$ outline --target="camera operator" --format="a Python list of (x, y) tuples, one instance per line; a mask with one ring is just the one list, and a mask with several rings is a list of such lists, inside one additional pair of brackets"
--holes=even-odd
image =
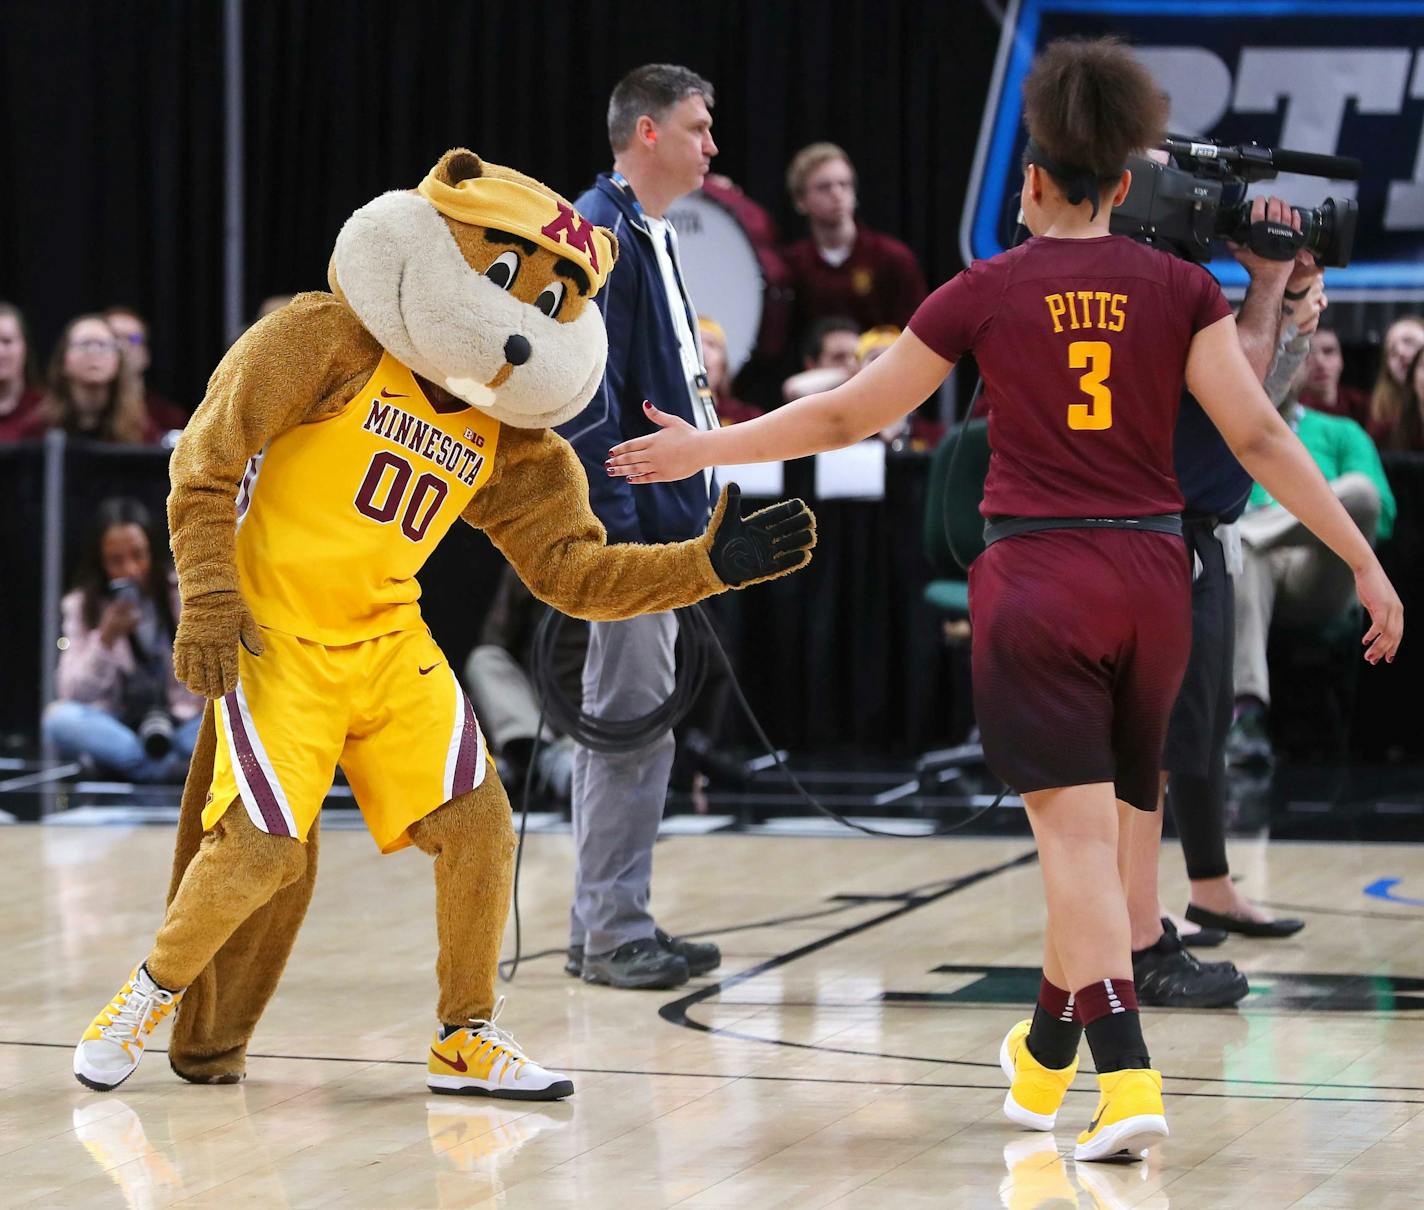
[(151, 517), (145, 506), (128, 498), (113, 498), (100, 503), (80, 557), (75, 587), (62, 600), (63, 636), (58, 671), (59, 699), (50, 705), (42, 720), (42, 735), (61, 755), (91, 768), (135, 782), (182, 782), (197, 737), (202, 703), (178, 683), (172, 671), (172, 642), (178, 605), (175, 580), (163, 556), (167, 549), (154, 532)]
[[(1162, 794), (1171, 807), (1183, 848), (1191, 887), (1187, 919), (1205, 924), (1199, 942), (1220, 943), (1223, 929), (1263, 936), (1286, 936), (1303, 926), (1300, 920), (1274, 920), (1243, 898), (1230, 877), (1225, 844), (1225, 744), (1233, 713), (1234, 608), (1233, 566), (1239, 568), (1239, 540), (1234, 532), (1253, 482), (1194, 398), (1184, 395), (1175, 434), (1174, 465), (1184, 500), (1184, 534), (1193, 562), (1191, 653), (1170, 721), (1163, 757)], [(1129, 891), (1134, 971), (1140, 1002), (1168, 1007), (1226, 1007), (1248, 993), (1248, 982), (1231, 962), (1200, 964), (1187, 950), (1159, 907), (1158, 870), (1163, 812), (1133, 813)], [(1233, 249), (1251, 280), (1237, 319), (1238, 340), (1253, 370), (1263, 382), (1293, 373), (1304, 351), (1280, 347), (1282, 315), (1289, 298), (1302, 298), (1321, 274), (1312, 255), (1302, 251), (1289, 260), (1272, 260), (1245, 247)], [(1275, 197), (1254, 199), (1251, 221), (1301, 225), (1285, 203)]]

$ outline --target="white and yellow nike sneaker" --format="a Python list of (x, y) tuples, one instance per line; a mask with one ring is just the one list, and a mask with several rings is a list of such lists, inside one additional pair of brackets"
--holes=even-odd
[(1074, 1078), (1078, 1067), (1077, 1057), (1066, 1069), (1050, 1069), (1039, 1063), (1030, 1052), (1026, 1043), (1032, 1020), (1023, 1020), (1015, 1025), (1007, 1034), (1001, 1046), (1000, 1059), (1001, 1068), (1011, 1085), (1004, 1102), (1003, 1111), (1009, 1120), (1028, 1129), (1050, 1131), (1055, 1127), (1057, 1113)]
[(463, 1026), (437, 1028), (427, 1065), (427, 1087), (436, 1093), (481, 1096), (518, 1100), (554, 1101), (572, 1095), (574, 1088), (572, 1080), (564, 1074), (546, 1070), (522, 1052), (512, 1035), (495, 1024), (505, 1001), (501, 996), (489, 1020), (474, 1020)]
[(144, 965), (140, 964), (112, 1000), (92, 1021), (74, 1052), (73, 1071), (80, 1084), (97, 1091), (107, 1091), (119, 1085), (131, 1075), (141, 1060), (147, 1038), (158, 1023), (174, 1011), (181, 1000), (185, 989), (173, 991), (160, 987), (149, 975)]
[(1078, 1136), (1073, 1158), (1078, 1161), (1141, 1158), (1146, 1149), (1169, 1135), (1161, 1093), (1162, 1075), (1154, 1069), (1131, 1068), (1097, 1075), (1101, 1095), (1095, 1114), (1088, 1128)]

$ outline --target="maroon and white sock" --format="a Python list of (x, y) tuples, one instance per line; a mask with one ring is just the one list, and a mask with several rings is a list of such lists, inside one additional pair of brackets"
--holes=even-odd
[(1135, 985), (1132, 980), (1106, 978), (1089, 984), (1074, 993), (1077, 1012), (1085, 1028), (1097, 1071), (1104, 1073), (1130, 1068), (1150, 1068), (1150, 1060), (1142, 1032)]
[(1072, 993), (1053, 984), (1044, 976), (1041, 980), (1040, 991), (1027, 1041), (1029, 1051), (1040, 1064), (1051, 1069), (1060, 1070), (1069, 1066), (1076, 1057), (1083, 1030), (1075, 1011), (1075, 997)]

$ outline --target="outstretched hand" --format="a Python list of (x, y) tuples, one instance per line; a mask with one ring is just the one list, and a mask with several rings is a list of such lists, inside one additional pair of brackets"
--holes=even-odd
[(612, 449), (604, 467), (610, 477), (622, 477), (633, 483), (649, 483), (673, 481), (686, 478), (711, 464), (701, 456), (701, 447), (708, 435), (680, 417), (663, 412), (645, 400), (643, 407), (648, 418), (661, 427), (659, 431), (624, 442)]
[(709, 527), (711, 542), (709, 556), (714, 570), (723, 582), (733, 587), (786, 574), (808, 564), (816, 541), (815, 518), (810, 509), (799, 499), (780, 502), (745, 517), (740, 516), (741, 489), (734, 482), (725, 488)]

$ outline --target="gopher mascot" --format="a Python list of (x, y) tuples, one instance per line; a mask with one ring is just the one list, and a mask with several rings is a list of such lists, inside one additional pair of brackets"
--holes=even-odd
[(551, 1101), (573, 1093), (572, 1081), (533, 1062), (494, 1021), (497, 956), (509, 906), (515, 841), (508, 802), (461, 684), (420, 618), (416, 572), (457, 518), (485, 531), (537, 597), (571, 616), (605, 621), (674, 608), (804, 567), (814, 544), (814, 519), (798, 500), (741, 518), (735, 488), (725, 491), (701, 539), (659, 546), (611, 545), (588, 505), (588, 484), (573, 450), (551, 430), (585, 407), (602, 380), (608, 343), (595, 298), (617, 256), (616, 240), (539, 182), (459, 148), (446, 154), (416, 190), (386, 193), (355, 212), (337, 236), (326, 293), (306, 293), (252, 327), (224, 357), (171, 462), (170, 526), (183, 606), (173, 650), (177, 675), (210, 702), (185, 787), (168, 909), (152, 950), (81, 1038), (72, 1065), (82, 1085), (108, 1091), (133, 1074), (154, 1025), (178, 1008), (169, 1052), (174, 1072), (193, 1083), (232, 1083), (244, 1077), (247, 1044), (279, 978), (312, 894), (317, 864), (317, 816), (339, 762), (382, 853), (413, 844), (434, 858), (438, 936), (438, 1024), (428, 1060), (427, 1086), (439, 1092)]

